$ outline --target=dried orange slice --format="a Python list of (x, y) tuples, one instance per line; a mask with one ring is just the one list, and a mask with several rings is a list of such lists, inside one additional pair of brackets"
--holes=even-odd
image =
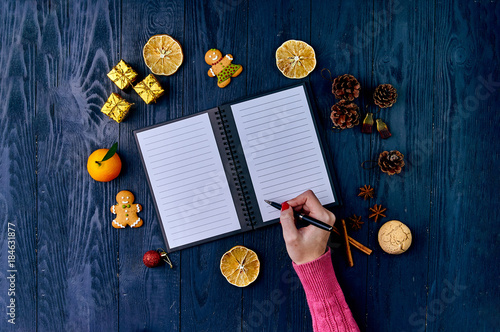
[(221, 257), (220, 268), (222, 273), (228, 282), (238, 287), (245, 287), (254, 282), (259, 274), (260, 268), (260, 262), (255, 252), (243, 246), (235, 246)]
[(168, 35), (165, 34), (161, 35), (156, 35), (151, 37), (145, 45), (143, 51), (143, 55), (146, 65), (151, 71), (153, 74), (169, 76), (175, 73), (183, 62), (183, 55), (181, 45), (175, 39)]
[(302, 41), (296, 40), (288, 40), (279, 47), (276, 52), (276, 63), (278, 68), (287, 78), (298, 79), (306, 77), (309, 73), (313, 71), (316, 66), (316, 59), (314, 49), (308, 44)]

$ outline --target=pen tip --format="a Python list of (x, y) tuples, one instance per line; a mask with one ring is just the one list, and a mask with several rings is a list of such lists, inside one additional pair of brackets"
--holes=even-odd
[(268, 200), (264, 200), (267, 204), (271, 204), (272, 203)]

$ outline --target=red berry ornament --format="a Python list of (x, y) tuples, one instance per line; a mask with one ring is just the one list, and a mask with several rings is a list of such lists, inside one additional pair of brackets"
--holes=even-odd
[(161, 261), (161, 257), (159, 253), (158, 252), (154, 250), (149, 250), (151, 251), (148, 251), (144, 254), (143, 259), (144, 264), (149, 268), (153, 268), (159, 266)]

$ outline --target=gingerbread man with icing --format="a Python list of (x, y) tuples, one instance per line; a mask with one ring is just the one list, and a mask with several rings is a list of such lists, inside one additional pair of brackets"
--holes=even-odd
[(117, 215), (116, 219), (113, 220), (112, 225), (115, 228), (125, 228), (127, 224), (132, 228), (137, 228), (142, 226), (143, 222), (144, 221), (136, 214), (142, 210), (142, 206), (139, 204), (133, 204), (135, 197), (130, 191), (124, 190), (117, 193), (116, 199), (118, 204), (112, 206), (110, 209), (112, 213)]
[(242, 65), (232, 64), (233, 56), (230, 54), (228, 54), (223, 57), (221, 52), (216, 49), (210, 49), (205, 55), (205, 60), (207, 64), (212, 65), (208, 72), (208, 77), (217, 77), (218, 81), (217, 83), (220, 88), (226, 87), (231, 81), (231, 77), (236, 77), (242, 72), (243, 68)]

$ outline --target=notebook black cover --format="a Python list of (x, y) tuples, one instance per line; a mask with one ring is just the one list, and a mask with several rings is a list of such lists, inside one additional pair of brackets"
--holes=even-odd
[[(231, 105), (294, 88), (300, 86), (304, 88), (310, 112), (312, 117), (323, 159), (332, 189), (335, 202), (324, 206), (328, 208), (341, 204), (337, 189), (335, 177), (332, 171), (331, 161), (326, 158), (324, 150), (324, 139), (318, 130), (317, 119), (309, 97), (308, 84), (302, 83), (256, 96), (243, 99), (201, 112), (152, 126), (133, 131), (152, 197), (168, 252), (175, 251), (223, 238), (257, 228), (277, 223), (279, 218), (270, 221), (264, 222), (261, 215), (241, 143), (231, 109)], [(151, 182), (145, 162), (137, 136), (138, 133), (171, 123), (202, 114), (203, 112), (208, 114), (228, 183), (235, 208), (238, 216), (241, 229), (172, 248), (169, 245)]]

